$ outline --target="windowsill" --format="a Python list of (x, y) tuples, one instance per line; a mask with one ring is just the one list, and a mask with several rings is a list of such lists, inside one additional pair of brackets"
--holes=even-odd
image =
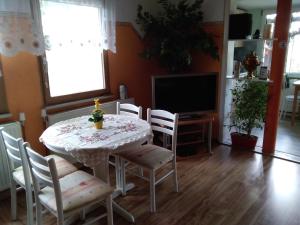
[(12, 117), (12, 114), (10, 113), (6, 113), (4, 114), (0, 114), (0, 119), (8, 119)]
[(113, 99), (114, 96), (112, 94), (108, 94), (102, 96), (85, 99), (81, 100), (58, 104), (47, 106), (44, 108), (46, 111), (47, 112), (57, 112), (74, 109), (79, 108), (83, 106), (93, 105), (94, 104), (94, 100), (95, 98), (99, 98), (100, 100), (100, 102), (105, 102)]

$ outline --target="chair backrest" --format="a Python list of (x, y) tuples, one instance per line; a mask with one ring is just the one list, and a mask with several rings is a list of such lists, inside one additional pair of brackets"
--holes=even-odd
[(0, 134), (2, 139), (5, 146), (6, 153), (9, 163), (10, 170), (13, 171), (16, 167), (17, 164), (19, 166), (22, 165), (22, 158), (20, 150), (23, 146), (22, 147), (23, 142), (22, 138), (15, 138), (6, 132), (5, 132), (3, 127), (1, 127), (0, 130)]
[(11, 174), (9, 175), (11, 176), (16, 167), (22, 165), (23, 172), (26, 189), (31, 187), (30, 173), (29, 168), (28, 161), (25, 155), (24, 156), (23, 139), (21, 138), (15, 138), (6, 132), (5, 132), (3, 127), (0, 127), (0, 138), (2, 139), (6, 149), (6, 154), (8, 162), (8, 166)]
[(34, 186), (35, 193), (39, 194), (40, 188), (40, 183), (44, 186), (48, 186), (54, 189), (55, 196), (57, 208), (58, 212), (62, 213), (62, 202), (61, 191), (55, 162), (53, 158), (46, 159), (41, 155), (31, 148), (28, 143), (23, 143), (24, 147), (26, 156), (28, 160), (30, 170)]
[(167, 111), (163, 110), (152, 110), (148, 108), (147, 111), (147, 120), (148, 122), (151, 126), (153, 131), (155, 131), (171, 136), (172, 140), (172, 150), (175, 154), (176, 152), (177, 140), (178, 120), (178, 115), (177, 113), (173, 114)]
[(116, 103), (117, 106), (116, 113), (120, 115), (126, 115), (142, 119), (142, 108), (140, 105), (139, 107), (132, 104), (130, 104), (126, 103), (122, 104), (119, 102)]

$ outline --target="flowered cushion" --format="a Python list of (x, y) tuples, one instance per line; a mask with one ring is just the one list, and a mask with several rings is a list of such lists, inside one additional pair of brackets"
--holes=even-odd
[(118, 155), (126, 160), (136, 164), (142, 167), (150, 169), (157, 169), (173, 159), (174, 155), (173, 152), (167, 149), (155, 145), (151, 145), (149, 144), (147, 145), (143, 145), (135, 149), (131, 149), (131, 150), (118, 153)]
[[(64, 212), (68, 212), (75, 209), (96, 201), (103, 199), (113, 192), (114, 188), (108, 185), (104, 182), (97, 178), (83, 171), (79, 170), (71, 174), (67, 175), (59, 180), (62, 194), (63, 210)], [(49, 187), (47, 187), (42, 189), (39, 195), (41, 202), (54, 212), (58, 211), (57, 210), (54, 189)]]
[[(63, 158), (59, 156), (55, 155), (50, 155), (45, 157), (46, 159), (53, 158), (55, 161), (59, 178), (63, 177), (78, 170), (75, 166)], [(14, 180), (19, 184), (23, 186), (25, 186), (25, 181), (23, 171), (23, 167), (21, 166), (14, 170), (13, 175)]]
[(65, 159), (59, 156), (55, 155), (50, 155), (45, 157), (46, 159), (53, 158), (55, 161), (56, 166), (59, 178), (64, 177), (64, 176), (72, 173), (78, 170), (74, 165)]
[(13, 172), (13, 177), (15, 181), (19, 184), (24, 187), (25, 185), (25, 181), (23, 171), (23, 167), (21, 166), (19, 167), (17, 167)]

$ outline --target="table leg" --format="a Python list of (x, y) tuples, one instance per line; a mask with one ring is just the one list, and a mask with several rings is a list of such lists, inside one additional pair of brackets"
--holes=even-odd
[(299, 91), (297, 86), (295, 86), (294, 97), (293, 102), (292, 117), (291, 121), (291, 125), (294, 126), (295, 122), (295, 117), (296, 111), (297, 101), (298, 91)]
[[(122, 182), (122, 173), (120, 165), (120, 159), (117, 155), (115, 158), (116, 184), (116, 189), (114, 193), (112, 194), (113, 198), (115, 198), (121, 194), (122, 194), (123, 190), (123, 188), (130, 189), (134, 187), (133, 183), (125, 186), (127, 187), (123, 187)], [(109, 184), (109, 168), (108, 157), (107, 159), (107, 163), (100, 164), (92, 170), (94, 170), (94, 175), (105, 181)], [(134, 223), (135, 220), (132, 214), (119, 205), (114, 200), (113, 203), (113, 210), (118, 214), (128, 221)]]

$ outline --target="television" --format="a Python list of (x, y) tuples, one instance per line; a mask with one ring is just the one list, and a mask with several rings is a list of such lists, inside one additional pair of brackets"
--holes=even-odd
[(203, 114), (217, 111), (217, 101), (218, 73), (206, 73), (204, 74), (188, 74), (176, 75), (154, 76), (152, 78), (152, 107), (155, 109), (160, 109), (169, 111), (173, 113), (179, 113), (180, 115), (184, 115)]

